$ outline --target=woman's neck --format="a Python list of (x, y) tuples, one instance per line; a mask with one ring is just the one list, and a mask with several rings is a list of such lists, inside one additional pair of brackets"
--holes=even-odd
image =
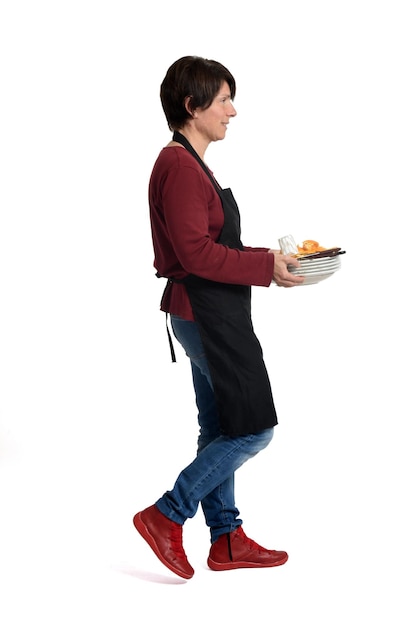
[(187, 126), (177, 131), (180, 133), (186, 138), (197, 153), (200, 158), (204, 161), (204, 156), (209, 143), (206, 139), (201, 136), (201, 134), (196, 131), (189, 126)]

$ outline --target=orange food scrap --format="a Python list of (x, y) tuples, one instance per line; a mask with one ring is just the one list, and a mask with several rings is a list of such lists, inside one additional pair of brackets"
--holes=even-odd
[(303, 241), (301, 246), (297, 245), (299, 255), (300, 254), (310, 254), (323, 251), (327, 249), (321, 246), (320, 246), (318, 242), (313, 240), (306, 240), (304, 241)]

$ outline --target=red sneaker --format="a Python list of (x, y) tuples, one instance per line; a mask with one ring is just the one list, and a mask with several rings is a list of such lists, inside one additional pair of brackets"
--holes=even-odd
[(283, 551), (267, 550), (246, 536), (242, 527), (238, 527), (235, 531), (221, 535), (218, 540), (212, 544), (207, 562), (209, 567), (213, 570), (220, 571), (241, 568), (251, 568), (272, 567), (284, 564), (288, 559), (288, 554)]
[(160, 512), (156, 506), (152, 505), (143, 511), (139, 512), (134, 516), (133, 521), (135, 527), (152, 549), (161, 562), (174, 573), (186, 579), (190, 579), (193, 575), (194, 571), (187, 559), (182, 542), (182, 525), (176, 523), (170, 520)]

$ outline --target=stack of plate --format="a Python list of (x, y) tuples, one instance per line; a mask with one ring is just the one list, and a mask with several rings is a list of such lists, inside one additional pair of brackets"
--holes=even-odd
[(328, 278), (341, 267), (341, 263), (339, 253), (338, 255), (310, 257), (302, 257), (298, 258), (301, 267), (289, 266), (288, 268), (291, 273), (295, 275), (304, 276), (305, 279), (302, 285), (314, 284)]

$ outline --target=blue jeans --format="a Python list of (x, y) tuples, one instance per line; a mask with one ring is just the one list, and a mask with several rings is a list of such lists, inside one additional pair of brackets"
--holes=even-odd
[(184, 320), (177, 316), (171, 316), (171, 323), (174, 335), (182, 346), (190, 359), (198, 413), (199, 433), (196, 459), (179, 474), (172, 490), (165, 493), (156, 503), (159, 510), (172, 521), (181, 524), (195, 515), (200, 502), (211, 536), (211, 542), (216, 541), (220, 535), (234, 530), (243, 523), (239, 518), (239, 511), (236, 507), (234, 493), (234, 472), (245, 462), (267, 446), (273, 437), (273, 428), (267, 429), (259, 433), (236, 437), (225, 436), (221, 433), (213, 388), (209, 370), (198, 328), (195, 322)]

